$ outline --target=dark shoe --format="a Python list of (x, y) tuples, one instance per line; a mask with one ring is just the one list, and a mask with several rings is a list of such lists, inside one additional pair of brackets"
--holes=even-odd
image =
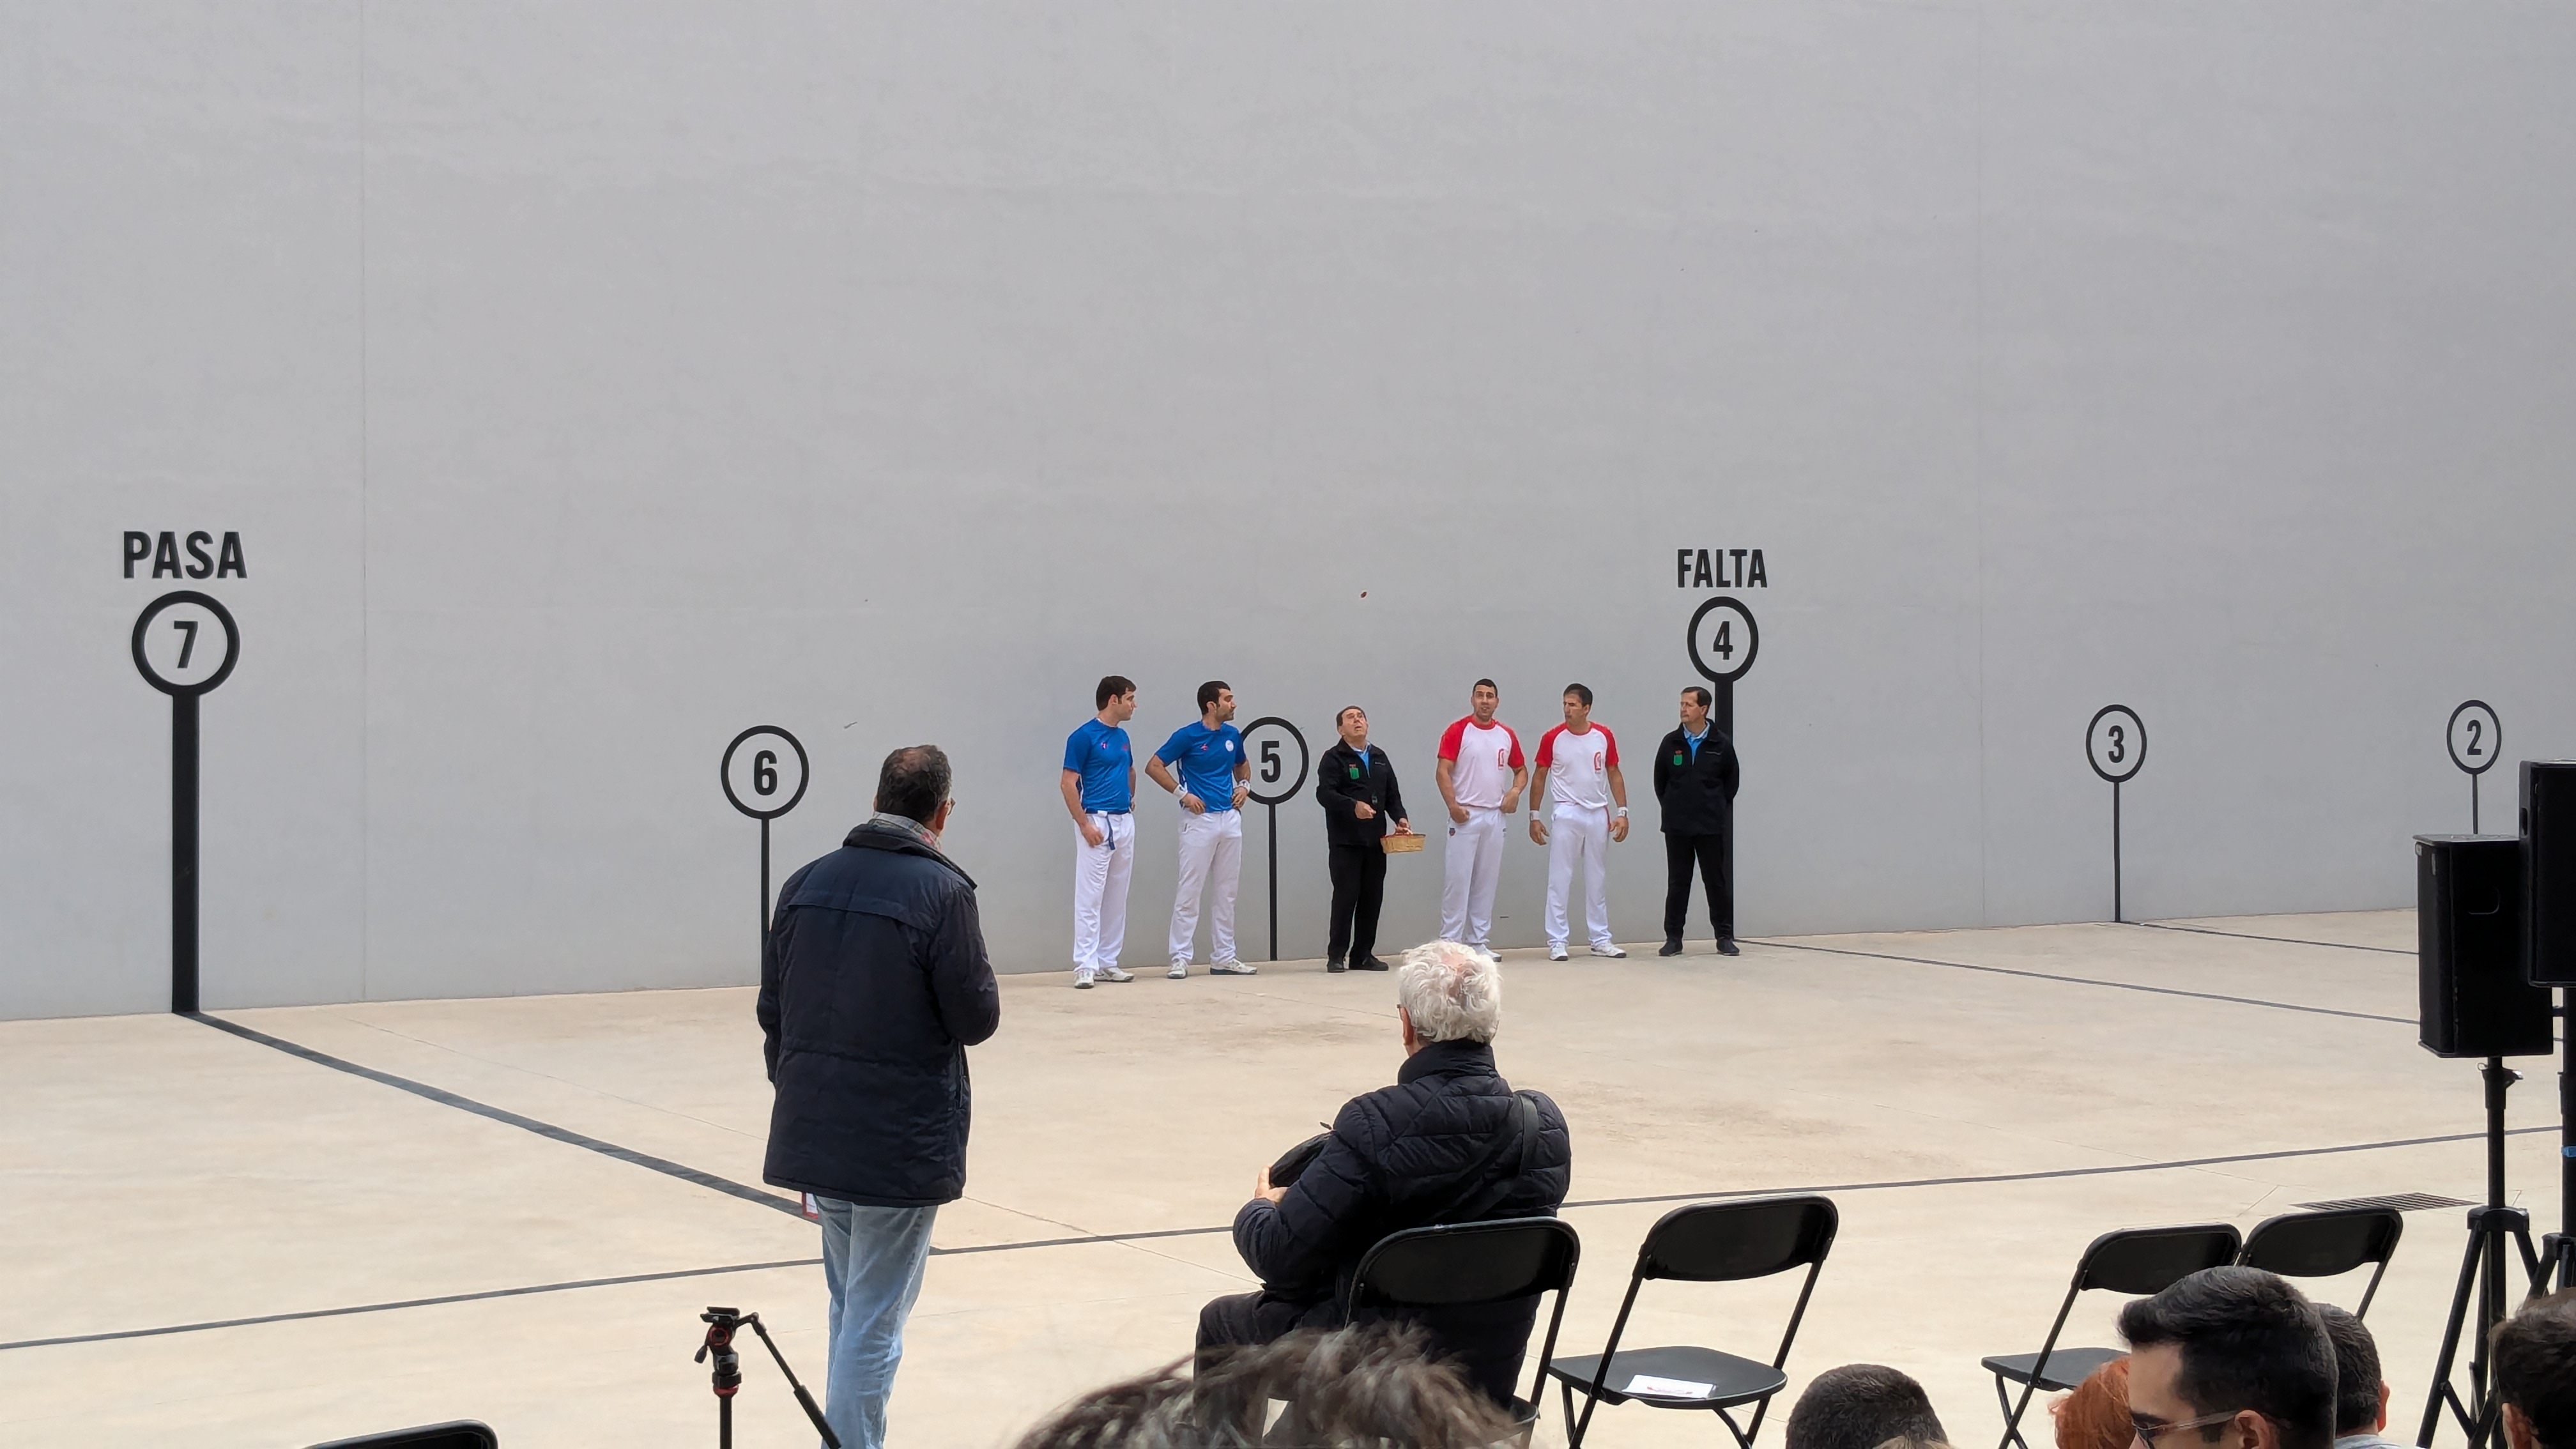
[(1349, 968), (1341, 958), (1328, 958), (1325, 969), (1328, 973), (1339, 974), (1347, 972)]
[(1718, 937), (1717, 948), (1718, 954), (1726, 956), (1740, 956), (1740, 950), (1731, 935)]
[(1659, 956), (1668, 957), (1681, 954), (1684, 949), (1682, 939), (1676, 935), (1667, 939), (1658, 952)]
[(1352, 969), (1361, 971), (1384, 972), (1390, 969), (1388, 963), (1370, 953), (1353, 963)]

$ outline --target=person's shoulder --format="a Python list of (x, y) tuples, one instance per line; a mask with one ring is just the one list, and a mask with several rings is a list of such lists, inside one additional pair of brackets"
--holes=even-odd
[(1472, 722), (1472, 717), (1460, 717), (1445, 728), (1440, 738), (1439, 753), (1441, 758), (1454, 760), (1464, 732)]

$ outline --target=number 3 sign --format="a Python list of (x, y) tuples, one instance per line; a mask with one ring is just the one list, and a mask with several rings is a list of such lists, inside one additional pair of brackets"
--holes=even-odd
[(2113, 786), (2112, 837), (2112, 859), (2114, 875), (2114, 922), (2123, 921), (2121, 853), (2120, 785), (2135, 776), (2143, 765), (2147, 744), (2143, 723), (2135, 711), (2123, 705), (2109, 705), (2096, 712), (2088, 725), (2086, 740), (2088, 759), (2095, 773)]

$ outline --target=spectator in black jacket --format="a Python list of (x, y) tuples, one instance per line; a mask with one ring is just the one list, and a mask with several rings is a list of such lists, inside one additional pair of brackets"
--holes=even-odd
[(1692, 869), (1696, 862), (1707, 895), (1719, 954), (1740, 955), (1735, 939), (1732, 881), (1732, 804), (1739, 782), (1738, 761), (1730, 739), (1711, 724), (1709, 713), (1713, 698), (1707, 688), (1692, 686), (1682, 690), (1680, 705), (1681, 726), (1663, 739), (1653, 760), (1653, 784), (1661, 809), (1669, 865), (1662, 956), (1680, 955), (1689, 902)]
[[(1339, 1111), (1324, 1147), (1293, 1183), (1273, 1185), (1265, 1166), (1234, 1224), (1234, 1245), (1264, 1285), (1259, 1292), (1217, 1299), (1202, 1310), (1196, 1342), (1203, 1355), (1224, 1345), (1268, 1343), (1300, 1328), (1337, 1326), (1345, 1319), (1348, 1291), (1362, 1255), (1387, 1234), (1424, 1225), (1555, 1214), (1570, 1184), (1570, 1140), (1561, 1111), (1542, 1093), (1527, 1092), (1529, 1129), (1523, 1130), (1514, 1092), (1498, 1073), (1490, 1043), (1500, 1025), (1500, 966), (1471, 947), (1441, 940), (1408, 951), (1395, 974), (1400, 1035), (1407, 1055), (1394, 1085), (1353, 1098)], [(1458, 1356), (1469, 1379), (1498, 1401), (1509, 1400), (1538, 1305), (1533, 1297), (1505, 1304), (1444, 1311), (1419, 1318), (1440, 1351)]]
[(757, 1011), (775, 1095), (764, 1177), (771, 1184), (813, 1194), (819, 1207), (829, 1311), (826, 1417), (848, 1449), (877, 1449), (885, 1440), (885, 1403), (900, 1356), (902, 1327), (919, 1290), (936, 1206), (961, 1196), (970, 1113), (966, 1047), (987, 1040), (998, 1027), (998, 993), (980, 930), (974, 883), (939, 850), (939, 836), (953, 808), (949, 759), (934, 745), (895, 750), (882, 764), (873, 818), (851, 830), (840, 849), (796, 871), (781, 890), (764, 956)]
[(1328, 865), (1333, 891), (1326, 971), (1387, 971), (1387, 964), (1373, 955), (1387, 864), (1381, 840), (1391, 826), (1399, 834), (1412, 834), (1395, 773), (1384, 751), (1368, 743), (1368, 721), (1364, 709), (1350, 704), (1336, 716), (1340, 742), (1325, 752), (1319, 765), (1316, 797), (1327, 815)]

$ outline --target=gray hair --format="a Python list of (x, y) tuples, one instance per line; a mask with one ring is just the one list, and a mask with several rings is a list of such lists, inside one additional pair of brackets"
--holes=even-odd
[(1472, 947), (1444, 940), (1423, 944), (1405, 953), (1396, 975), (1399, 1001), (1421, 1041), (1430, 1042), (1462, 1039), (1490, 1043), (1501, 1025), (1501, 977), (1498, 962)]
[[(1264, 1346), (1209, 1350), (1191, 1378), (1180, 1374), (1181, 1363), (1095, 1391), (1063, 1408), (1019, 1441), (1019, 1449), (1234, 1449), (1273, 1443), (1319, 1446), (1404, 1446), (1408, 1449), (1477, 1449), (1516, 1441), (1510, 1417), (1464, 1378), (1455, 1364), (1437, 1357), (1421, 1328), (1368, 1325), (1325, 1332), (1305, 1330)], [(1288, 1418), (1264, 1431), (1271, 1400), (1289, 1401)]]

